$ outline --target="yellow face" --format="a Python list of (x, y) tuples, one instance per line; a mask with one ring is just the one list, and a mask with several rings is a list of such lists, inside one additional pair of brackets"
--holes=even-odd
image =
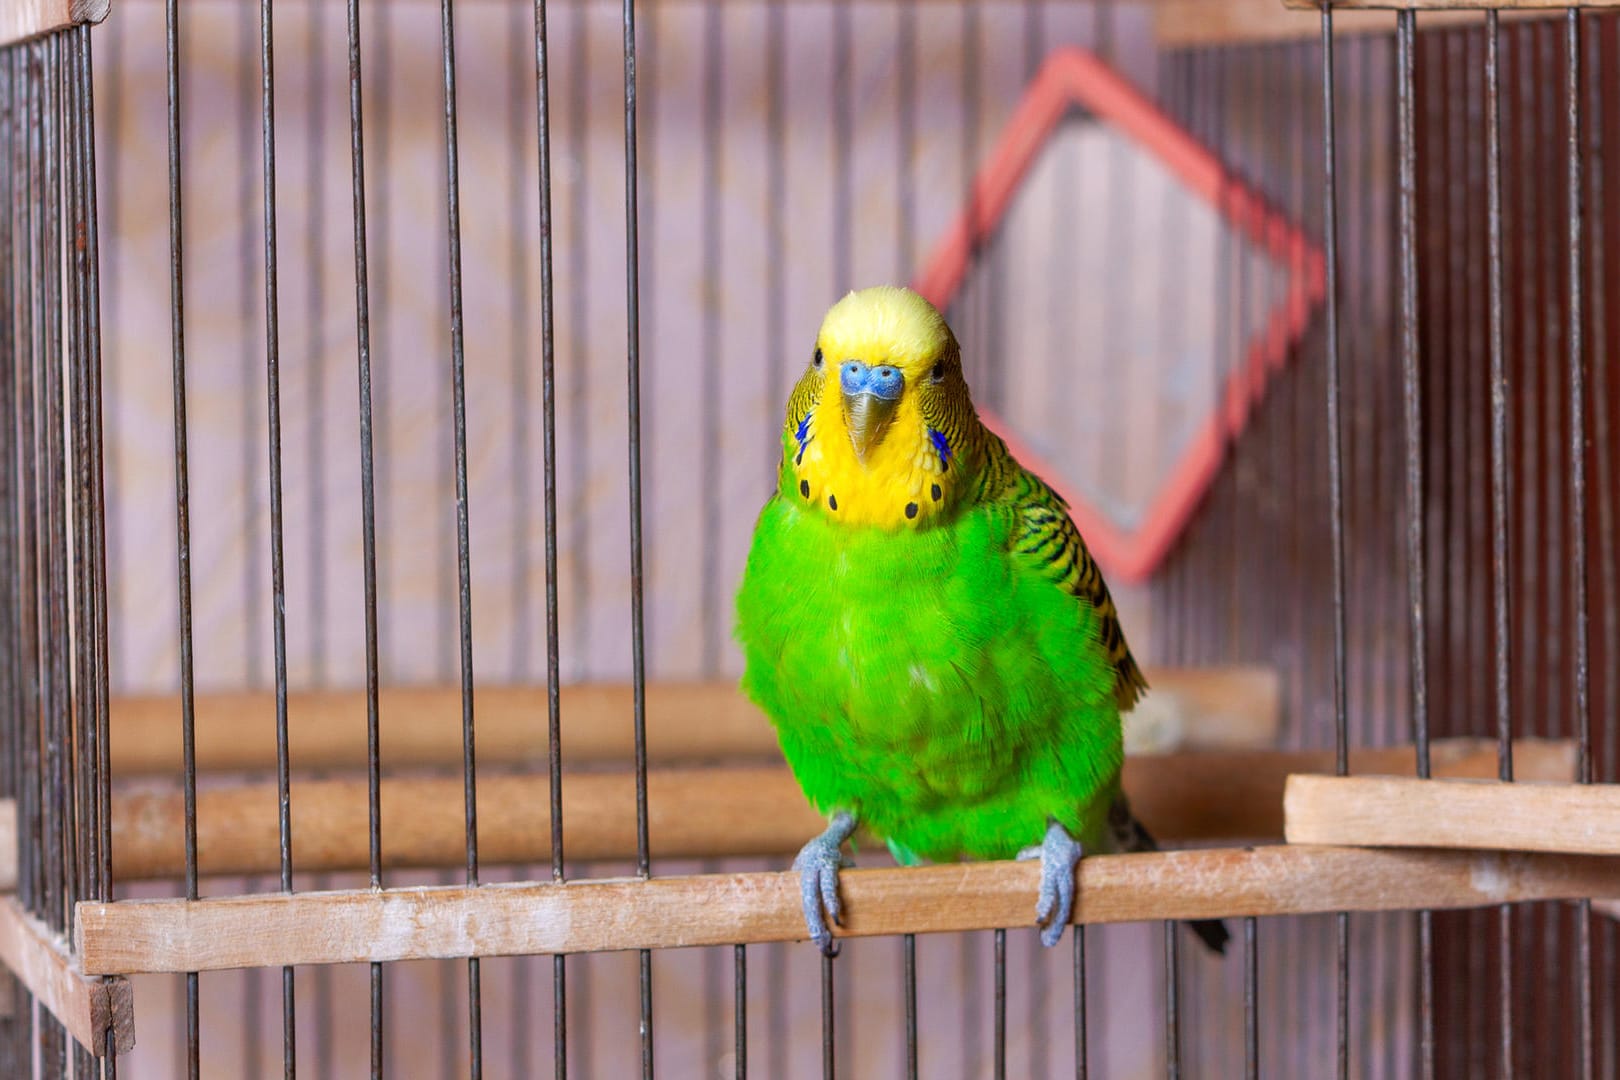
[(922, 297), (903, 288), (879, 287), (850, 293), (827, 312), (811, 360), (794, 398), (815, 403), (789, 445), (798, 497), (841, 521), (859, 525), (917, 528), (951, 506), (976, 427), (955, 340), (940, 314)]

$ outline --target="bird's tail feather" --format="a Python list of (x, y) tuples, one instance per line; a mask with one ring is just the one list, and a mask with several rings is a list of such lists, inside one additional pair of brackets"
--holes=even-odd
[[(1159, 850), (1159, 846), (1154, 838), (1131, 812), (1124, 794), (1120, 793), (1115, 799), (1110, 812), (1110, 824), (1117, 850), (1123, 852), (1146, 852)], [(1191, 920), (1185, 924), (1209, 949), (1223, 956), (1231, 935), (1221, 920)]]

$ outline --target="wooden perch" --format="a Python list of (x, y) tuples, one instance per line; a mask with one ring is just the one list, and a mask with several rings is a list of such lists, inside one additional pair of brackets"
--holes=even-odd
[[(1321, 38), (1320, 7), (1314, 3), (1284, 5), (1277, 0), (1155, 0), (1150, 4), (1156, 41), (1161, 48), (1180, 48), (1205, 45), (1250, 43)], [(1372, 10), (1380, 5), (1351, 5), (1335, 3), (1334, 35), (1393, 33), (1395, 23), (1393, 10)], [(1483, 25), (1484, 16), (1479, 10), (1435, 10), (1429, 5), (1418, 24), (1424, 29)], [(1523, 8), (1502, 12), (1505, 19), (1553, 17), (1553, 10)], [(1425, 3), (1409, 5), (1424, 9)]]
[(79, 1044), (96, 1056), (104, 1055), (108, 1030), (112, 1031), (117, 1052), (124, 1053), (134, 1048), (133, 997), (129, 982), (122, 978), (103, 979), (86, 975), (62, 942), (42, 923), (29, 914), (13, 896), (0, 900), (0, 960), (46, 1010), (56, 1017)]
[[(1283, 836), (1282, 797), (1288, 774), (1333, 768), (1332, 752), (1247, 751), (1168, 754), (1127, 758), (1124, 782), (1134, 810), (1163, 842), (1272, 839)], [(649, 826), (654, 854), (660, 857), (788, 856), (824, 826), (783, 766), (654, 769), (648, 776)], [(384, 863), (392, 867), (458, 867), (466, 858), (462, 782), (459, 777), (385, 779), (381, 789)], [(207, 786), (198, 795), (199, 870), (206, 875), (272, 873), (279, 867), (278, 796), (274, 783)], [(291, 791), (293, 851), (297, 871), (353, 871), (368, 866), (367, 791), (364, 780), (300, 780)], [(549, 786), (547, 776), (488, 774), (478, 778), (478, 813), (480, 857), (489, 865), (549, 860)], [(630, 859), (636, 852), (634, 780), (628, 772), (567, 774), (563, 782), (565, 853), (579, 860)], [(114, 799), (113, 871), (117, 881), (177, 877), (183, 872), (183, 799), (180, 791), (118, 793)], [(1464, 739), (1435, 741), (1430, 752), (1437, 775), (1486, 777), (1495, 771), (1494, 742)], [(1525, 778), (1567, 778), (1573, 771), (1573, 744), (1525, 740), (1515, 745), (1516, 765)], [(1350, 762), (1357, 772), (1404, 772), (1413, 765), (1411, 748), (1354, 751)]]
[(1494, 780), (1429, 780), (1389, 777), (1336, 777), (1298, 775), (1287, 778), (1285, 801), (1286, 839), (1291, 843), (1395, 847), (1452, 848), (1620, 855), (1620, 785), (1600, 784), (1502, 782)]
[[(773, 729), (732, 682), (654, 683), (646, 687), (648, 759), (656, 765), (722, 760), (781, 760)], [(1257, 667), (1160, 669), (1149, 673), (1156, 700), (1178, 711), (1187, 746), (1263, 746), (1274, 742), (1280, 706), (1276, 673)], [(380, 696), (381, 755), (386, 769), (460, 765), (462, 757), (461, 697), (457, 687), (384, 688)], [(269, 692), (199, 694), (196, 699), (196, 758), (199, 771), (273, 771), (276, 767), (274, 695)], [(366, 763), (366, 702), (363, 690), (296, 692), (288, 698), (289, 758), (297, 770), (362, 769)], [(178, 695), (115, 697), (111, 703), (111, 759), (115, 777), (158, 774), (176, 776), (181, 772), (180, 707)], [(632, 760), (632, 690), (628, 684), (567, 685), (561, 692), (564, 761), (568, 766)], [(475, 696), (478, 764), (544, 764), (547, 754), (547, 700), (545, 687), (480, 687)]]
[(3, 0), (0, 4), (0, 46), (10, 45), (82, 23), (101, 23), (107, 16), (111, 0)]
[[(1489, 9), (1504, 11), (1531, 11), (1568, 10), (1570, 5), (1567, 1), (1549, 0), (1331, 0), (1335, 12), (1343, 10), (1381, 10), (1414, 9), (1420, 13), (1465, 11), (1477, 12)], [(1284, 6), (1290, 9), (1320, 11), (1320, 0), (1283, 0)], [(1581, 8), (1600, 8), (1620, 6), (1620, 0), (1582, 0)], [(1424, 25), (1426, 21), (1419, 19), (1419, 26)]]
[[(119, 974), (433, 958), (624, 950), (797, 940), (804, 938), (797, 874), (766, 872), (592, 882), (364, 890), (201, 900), (141, 900), (78, 905), (77, 950), (88, 972)], [(1293, 846), (1089, 857), (1081, 862), (1075, 921), (1089, 923), (1483, 906), (1517, 901), (1620, 896), (1620, 880), (1612, 861), (1590, 856), (1400, 851)], [(1030, 861), (846, 871), (841, 877), (846, 937), (1031, 927), (1040, 869)]]

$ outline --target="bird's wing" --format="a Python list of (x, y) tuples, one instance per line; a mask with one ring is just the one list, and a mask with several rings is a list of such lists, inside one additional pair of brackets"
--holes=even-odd
[(1115, 676), (1115, 696), (1121, 712), (1130, 710), (1148, 685), (1125, 640), (1118, 613), (1099, 568), (1068, 513), (1066, 503), (1049, 485), (1017, 462), (999, 439), (994, 439), (990, 448), (986, 486), (996, 500), (1013, 507), (1017, 516), (1012, 549), (1047, 580), (1092, 608), (1099, 622), (1099, 638)]

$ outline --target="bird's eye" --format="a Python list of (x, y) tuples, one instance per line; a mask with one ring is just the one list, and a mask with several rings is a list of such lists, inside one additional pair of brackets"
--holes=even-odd
[(943, 381), (945, 374), (945, 365), (943, 361), (939, 361), (934, 366), (930, 374), (931, 381), (936, 384)]
[(818, 369), (822, 368), (824, 359), (822, 350), (818, 347), (813, 354), (813, 366)]

